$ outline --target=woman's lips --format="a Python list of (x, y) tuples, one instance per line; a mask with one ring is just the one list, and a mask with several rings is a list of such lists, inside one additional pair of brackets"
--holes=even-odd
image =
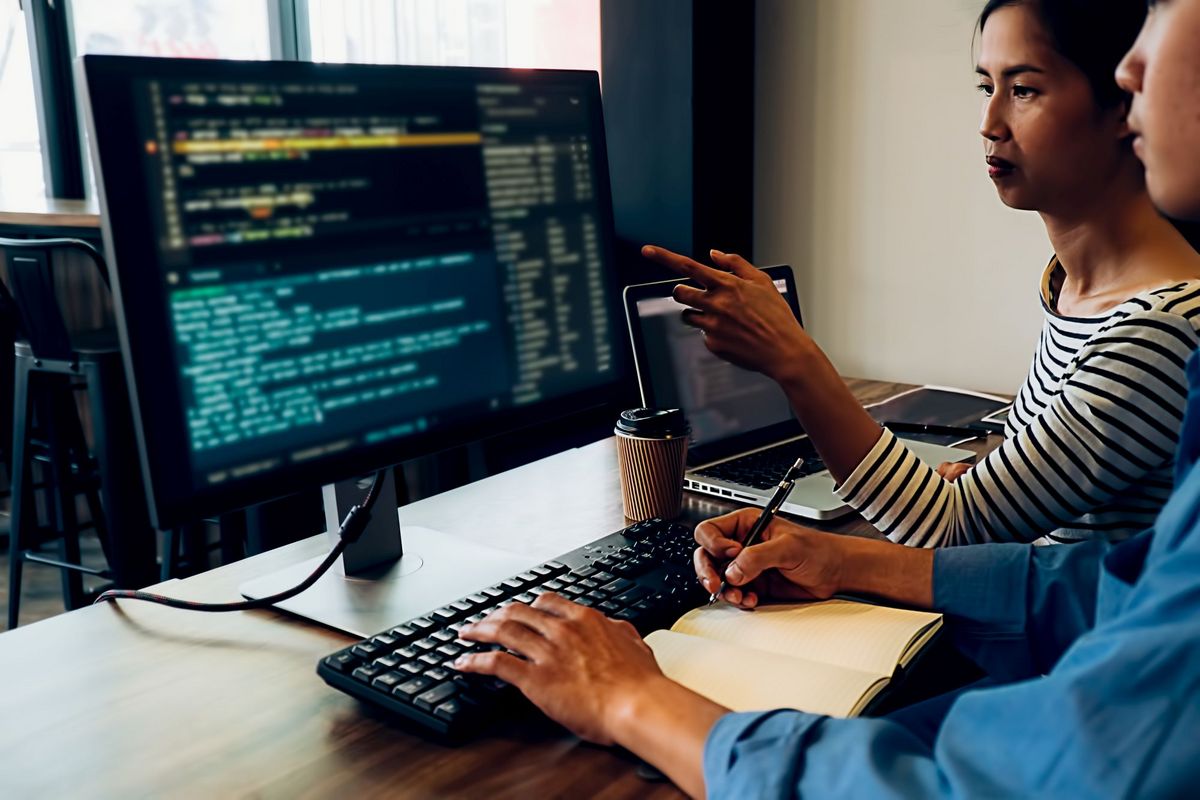
[(988, 167), (989, 177), (994, 179), (1006, 177), (1010, 175), (1016, 170), (1016, 166), (1011, 162), (995, 156), (987, 156), (986, 160)]

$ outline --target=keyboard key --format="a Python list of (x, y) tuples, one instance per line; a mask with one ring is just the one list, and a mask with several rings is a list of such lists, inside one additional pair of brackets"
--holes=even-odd
[(602, 590), (598, 589), (586, 593), (584, 596), (598, 603), (605, 601), (609, 599), (609, 594)]
[(436, 640), (443, 643), (452, 641), (457, 638), (455, 632), (445, 629), (433, 633), (429, 638)]
[(524, 582), (514, 578), (503, 580), (499, 585), (502, 589), (506, 590), (510, 593), (515, 593), (520, 591), (524, 588), (525, 584)]
[(615, 576), (607, 572), (600, 571), (592, 575), (591, 578), (602, 585), (611, 581), (614, 580)]
[(373, 664), (385, 669), (394, 669), (406, 659), (394, 653), (375, 660)]
[(621, 610), (621, 606), (608, 600), (598, 603), (597, 608), (598, 608), (608, 614), (612, 614), (617, 611)]
[(567, 571), (568, 567), (565, 565), (557, 561), (549, 561), (542, 565), (554, 573), (559, 573)]
[(390, 635), (396, 638), (399, 643), (407, 643), (415, 639), (420, 635), (417, 629), (409, 625), (401, 625), (391, 630)]
[(463, 615), (471, 613), (475, 607), (472, 603), (461, 600), (449, 604), (449, 607)]
[(432, 620), (422, 617), (408, 621), (407, 626), (414, 629), (419, 633), (428, 631), (436, 627), (435, 623)]
[(385, 672), (374, 679), (371, 685), (386, 692), (390, 692), (397, 686), (406, 680), (404, 676), (394, 672)]
[(407, 675), (411, 676), (420, 675), (427, 669), (427, 665), (423, 664), (418, 661), (413, 661), (400, 666), (399, 670)]
[(336, 671), (344, 673), (352, 670), (358, 666), (360, 659), (351, 653), (343, 651), (343, 652), (330, 656), (325, 659), (326, 664)]
[(531, 571), (527, 571), (520, 574), (516, 577), (527, 585), (539, 583), (542, 576)]
[(369, 683), (384, 670), (383, 668), (372, 665), (367, 665), (356, 668), (351, 675), (356, 679), (364, 682)]
[(553, 574), (553, 571), (545, 567), (540, 567), (531, 568), (530, 572), (536, 575), (540, 578), (547, 578)]
[(385, 650), (389, 650), (398, 644), (399, 640), (389, 634), (381, 634), (372, 638), (371, 642)]
[(394, 654), (405, 660), (410, 660), (419, 656), (423, 650), (413, 645), (409, 645), (396, 651)]
[(479, 606), (485, 605), (490, 603), (490, 599), (487, 595), (480, 593), (476, 593), (469, 596), (465, 599)]
[(435, 652), (447, 658), (455, 658), (463, 652), (461, 648), (453, 644), (447, 644), (438, 648)]
[(545, 582), (542, 587), (547, 590), (557, 592), (562, 590), (567, 585), (556, 579)]
[(592, 579), (583, 579), (578, 581), (576, 585), (589, 590), (598, 588), (601, 584)]
[(518, 602), (526, 604), (530, 604), (534, 602), (536, 598), (536, 596), (528, 592), (525, 592), (513, 598)]
[(425, 691), (434, 683), (424, 676), (417, 676), (397, 686), (392, 692), (393, 696), (410, 701), (417, 696)]
[(448, 607), (442, 607), (432, 612), (431, 617), (435, 620), (444, 624), (451, 622), (457, 619), (461, 616), (456, 610)]
[(652, 591), (644, 586), (636, 586), (623, 593), (613, 598), (615, 601), (624, 605), (631, 605), (650, 594)]
[(574, 599), (586, 592), (584, 588), (577, 586), (567, 586), (562, 590), (561, 594), (570, 599)]
[(434, 707), (450, 699), (457, 693), (457, 689), (454, 684), (447, 682), (427, 691), (416, 697), (414, 703), (417, 707), (428, 711), (432, 711)]
[(354, 646), (350, 651), (355, 655), (363, 659), (371, 659), (381, 654), (381, 648), (368, 642), (364, 642)]
[(504, 597), (506, 593), (497, 587), (490, 587), (480, 591), (481, 594), (494, 601)]
[(441, 682), (449, 680), (452, 677), (450, 671), (441, 667), (437, 667), (426, 671), (424, 675), (431, 680), (437, 682)]
[(635, 585), (634, 582), (623, 578), (618, 578), (603, 585), (602, 589), (614, 595), (619, 594), (629, 589)]
[(440, 644), (439, 641), (432, 637), (428, 637), (417, 641), (411, 646), (420, 651), (429, 651), (435, 649)]
[(434, 715), (448, 721), (451, 721), (462, 712), (463, 707), (459, 699), (453, 698), (438, 705), (434, 710)]
[(583, 567), (573, 570), (570, 574), (578, 579), (579, 578), (587, 578), (595, 574), (598, 570), (592, 567)]
[(436, 667), (441, 665), (443, 658), (433, 652), (422, 655), (417, 661), (431, 667)]

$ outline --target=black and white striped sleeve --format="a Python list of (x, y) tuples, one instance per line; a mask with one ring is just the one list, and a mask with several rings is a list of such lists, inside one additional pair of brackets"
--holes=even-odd
[(837, 494), (893, 540), (914, 546), (934, 547), (993, 541), (1032, 541), (1103, 505), (1172, 461), (1183, 417), (1186, 395), (1185, 363), (1198, 342), (1190, 322), (1177, 314), (1154, 310), (1131, 314), (1099, 332), (1079, 350), (1079, 361), (1058, 394), (1037, 417), (954, 482), (945, 481), (886, 430), (875, 446), (837, 489)]

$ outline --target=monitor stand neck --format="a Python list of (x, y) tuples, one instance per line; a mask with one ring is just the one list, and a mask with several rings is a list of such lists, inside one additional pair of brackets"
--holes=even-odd
[[(398, 507), (394, 467), (387, 469), (381, 492), (374, 506), (371, 518), (365, 530), (357, 541), (347, 546), (341, 557), (341, 567), (344, 575), (371, 577), (380, 568), (391, 564), (403, 557), (404, 551), (398, 514), (394, 510)], [(368, 476), (323, 486), (323, 493), (326, 533), (332, 545), (336, 544), (341, 523), (354, 505), (362, 502), (375, 476)]]

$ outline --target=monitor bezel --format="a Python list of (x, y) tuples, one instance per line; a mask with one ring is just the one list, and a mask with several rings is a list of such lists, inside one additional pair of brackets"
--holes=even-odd
[[(501, 68), (323, 64), (288, 61), (232, 61), (87, 55), (77, 59), (77, 85), (81, 86), (99, 200), (101, 226), (142, 471), (152, 523), (162, 530), (384, 468), (410, 459), (580, 413), (613, 408), (628, 394), (632, 381), (631, 359), (620, 331), (622, 312), (606, 141), (598, 74), (580, 70), (518, 70)], [(182, 417), (161, 406), (161, 367), (140, 347), (130, 346), (144, 337), (167, 334), (146, 314), (132, 311), (161, 301), (162, 280), (148, 281), (139, 272), (140, 263), (158, 263), (153, 237), (145, 235), (150, 199), (144, 188), (140, 136), (134, 127), (132, 81), (162, 76), (165, 80), (195, 78), (262, 80), (369, 76), (375, 80), (390, 72), (390, 77), (474, 81), (577, 81), (589, 97), (602, 251), (612, 281), (608, 306), (613, 353), (611, 378), (570, 394), (449, 424), (447, 428), (357, 448), (305, 464), (292, 463), (266, 473), (199, 489), (192, 483), (190, 462), (181, 469), (178, 442), (186, 442)]]

